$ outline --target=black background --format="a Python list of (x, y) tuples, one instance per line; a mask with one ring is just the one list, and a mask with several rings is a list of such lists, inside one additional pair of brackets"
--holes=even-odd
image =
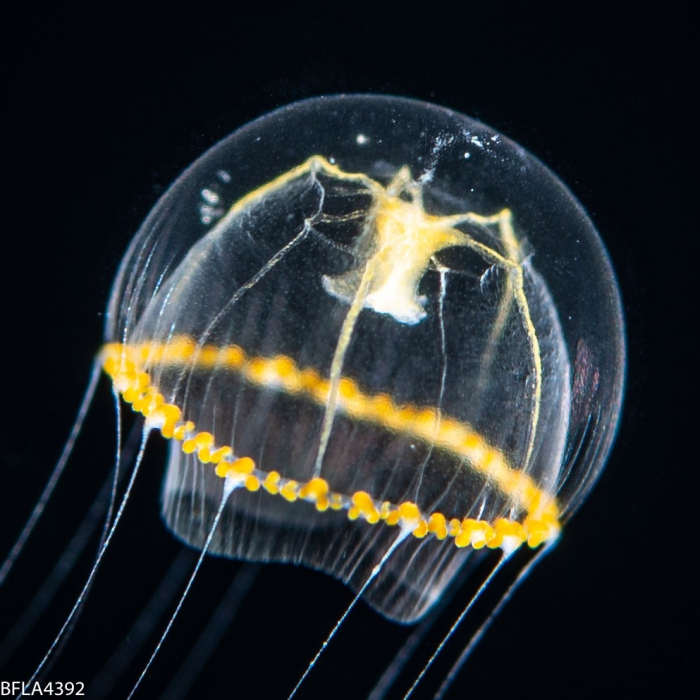
[[(625, 409), (614, 453), (592, 496), (567, 527), (559, 547), (530, 576), (465, 667), (449, 697), (689, 697), (698, 691), (692, 672), (697, 580), (692, 564), (697, 546), (695, 427), (698, 347), (696, 146), (698, 126), (688, 107), (697, 90), (693, 27), (686, 3), (671, 1), (650, 9), (624, 10), (592, 3), (405, 2), (359, 2), (203, 5), (184, 11), (73, 10), (33, 6), (3, 18), (0, 67), (2, 103), (1, 323), (2, 389), (0, 428), (0, 552), (10, 546), (46, 478), (71, 425), (97, 349), (111, 280), (130, 238), (166, 186), (201, 152), (247, 121), (295, 99), (327, 93), (371, 91), (427, 99), (476, 117), (522, 144), (551, 167), (574, 190), (599, 228), (619, 277), (627, 320), (629, 359)], [(266, 566), (191, 697), (283, 698), (352, 596), (339, 583), (292, 567)], [(69, 646), (48, 679), (89, 681), (122, 636), (180, 548), (159, 522), (157, 497), (165, 449), (154, 445), (117, 539)], [(105, 382), (57, 501), (0, 596), (0, 634), (10, 623), (60, 551), (109, 468), (114, 432), (110, 395)], [(360, 604), (299, 697), (363, 698), (383, 664), (383, 653), (404, 635)], [(219, 601), (239, 564), (209, 560), (138, 697), (158, 697)], [(26, 679), (79, 589), (75, 578), (26, 645), (0, 673), (0, 681)], [(123, 697), (137, 675), (138, 662), (115, 697)]]

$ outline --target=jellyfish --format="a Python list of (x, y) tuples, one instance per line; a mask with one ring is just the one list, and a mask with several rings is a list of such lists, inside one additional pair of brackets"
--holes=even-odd
[[(86, 399), (56, 475), (3, 567), (3, 579), (20, 555), (74, 444), (101, 372), (109, 378), (119, 409), (116, 467), (105, 488), (102, 536), (84, 585), (29, 681), (40, 682), (79, 624), (132, 494), (147, 445), (159, 439), (168, 443), (160, 506), (163, 524), (194, 558), (163, 579), (181, 592), (147, 661), (131, 680), (136, 694), (173, 633), (199, 573), (211, 557), (252, 562), (240, 570), (235, 608), (262, 564), (291, 563), (322, 572), (346, 584), (354, 596), (320, 648), (325, 649), (362, 599), (381, 618), (403, 626), (407, 637), (372, 688), (350, 690), (348, 697), (389, 697), (415, 646), (425, 639), (444, 607), (463, 586), (472, 586), (462, 611), (402, 692), (412, 695), (467, 613), (504, 570), (510, 578), (436, 692), (441, 698), (480, 637), (527, 572), (558, 541), (563, 527), (597, 480), (611, 448), (621, 404), (624, 373), (624, 337), (619, 294), (605, 249), (584, 210), (562, 183), (531, 154), (483, 124), (448, 109), (409, 99), (376, 94), (314, 98), (286, 106), (239, 129), (196, 161), (161, 198), (132, 241), (117, 273), (108, 307), (105, 334)], [(138, 416), (136, 444), (121, 433), (122, 412)], [(288, 686), (292, 697), (320, 659), (318, 653)], [(318, 603), (294, 599), (313, 618)], [(243, 674), (233, 657), (231, 674)]]

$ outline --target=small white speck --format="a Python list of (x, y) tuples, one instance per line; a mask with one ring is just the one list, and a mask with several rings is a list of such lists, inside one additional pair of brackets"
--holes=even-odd
[(366, 135), (362, 134), (358, 134), (356, 138), (356, 141), (358, 145), (363, 145), (369, 142), (369, 138)]
[(331, 164), (335, 164), (336, 163), (336, 159), (334, 157), (330, 157), (329, 160), (329, 161)]
[(493, 135), (490, 140), (495, 143), (497, 143), (499, 140), (499, 135)]
[(208, 203), (214, 205), (218, 203), (220, 199), (219, 195), (215, 192), (209, 189), (203, 189), (201, 193), (202, 199)]
[(464, 158), (467, 159), (469, 159), (471, 157), (471, 153), (469, 152), (465, 152), (464, 154)]
[(433, 181), (434, 175), (434, 168), (430, 168), (423, 174), (418, 178), (418, 182), (422, 184), (428, 184)]
[(223, 209), (214, 207), (207, 204), (204, 204), (199, 207), (200, 220), (202, 224), (207, 225), (222, 217), (224, 213)]
[(227, 171), (223, 170), (219, 170), (218, 172), (217, 170), (217, 176), (222, 182), (229, 183), (231, 180), (231, 176)]
[(477, 145), (480, 148), (484, 148), (484, 145), (477, 136), (472, 136), (470, 140), (473, 144)]

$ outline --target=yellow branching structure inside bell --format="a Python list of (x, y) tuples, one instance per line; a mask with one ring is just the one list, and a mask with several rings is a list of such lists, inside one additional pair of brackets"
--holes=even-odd
[[(326, 291), (349, 304), (337, 341), (328, 379), (312, 367), (300, 367), (291, 357), (280, 355), (272, 357), (250, 356), (238, 345), (201, 344), (183, 333), (168, 340), (106, 345), (102, 351), (102, 365), (125, 400), (146, 417), (147, 426), (158, 428), (166, 438), (178, 440), (184, 453), (195, 453), (203, 464), (211, 463), (219, 476), (236, 480), (249, 491), (263, 490), (291, 501), (299, 499), (313, 502), (318, 510), (346, 510), (349, 518), (409, 528), (416, 537), (453, 538), (457, 547), (500, 547), (509, 552), (526, 541), (531, 548), (557, 536), (560, 529), (558, 508), (554, 496), (539, 488), (527, 472), (538, 427), (542, 386), (542, 370), (539, 343), (524, 290), (521, 248), (513, 232), (509, 209), (488, 217), (471, 213), (439, 217), (425, 213), (420, 185), (412, 180), (408, 168), (401, 168), (386, 187), (363, 174), (347, 173), (318, 155), (303, 164), (241, 198), (225, 216), (229, 220), (296, 178), (322, 176), (358, 185), (373, 197), (358, 250), (357, 265), (341, 276), (322, 278)], [(360, 312), (365, 308), (394, 317), (398, 323), (416, 324), (426, 315), (417, 286), (437, 253), (447, 247), (466, 247), (476, 252), (483, 260), (506, 271), (506, 290), (491, 336), (497, 339), (514, 302), (530, 349), (533, 384), (533, 400), (524, 460), (517, 470), (504, 453), (469, 425), (450, 416), (435, 406), (398, 405), (388, 393), (369, 393), (343, 373), (344, 359)], [(378, 501), (368, 492), (339, 493), (321, 476), (323, 457), (337, 411), (354, 420), (409, 436), (448, 453), (502, 492), (522, 515), (519, 519), (500, 518), (492, 522), (470, 518), (449, 520), (439, 512), (423, 513), (415, 503)], [(220, 444), (214, 434), (200, 431), (176, 404), (168, 403), (150, 377), (155, 368), (231, 371), (249, 384), (309, 400), (325, 410), (315, 471), (306, 483), (284, 478), (279, 472), (260, 469), (250, 457), (235, 456), (231, 445)], [(497, 226), (502, 247), (500, 252), (477, 241), (457, 225)]]

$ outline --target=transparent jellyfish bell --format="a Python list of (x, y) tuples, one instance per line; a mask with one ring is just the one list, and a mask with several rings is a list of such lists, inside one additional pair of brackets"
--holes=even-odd
[[(163, 516), (175, 535), (197, 547), (204, 545), (221, 498), (227, 469), (236, 469), (240, 485), (229, 499), (209, 551), (257, 561), (292, 561), (325, 571), (359, 590), (401, 529), (411, 531), (364, 594), (370, 604), (389, 618), (410, 623), (426, 613), (465, 562), (485, 545), (505, 549), (552, 539), (595, 482), (609, 452), (620, 408), (624, 370), (624, 345), (619, 294), (606, 252), (588, 216), (561, 181), (527, 151), (482, 124), (447, 109), (404, 98), (360, 94), (312, 99), (286, 106), (234, 132), (193, 164), (162, 197), (133, 241), (119, 271), (110, 302), (105, 341), (117, 387), (172, 441), (163, 489)], [(125, 360), (142, 377), (139, 389), (118, 382)]]

